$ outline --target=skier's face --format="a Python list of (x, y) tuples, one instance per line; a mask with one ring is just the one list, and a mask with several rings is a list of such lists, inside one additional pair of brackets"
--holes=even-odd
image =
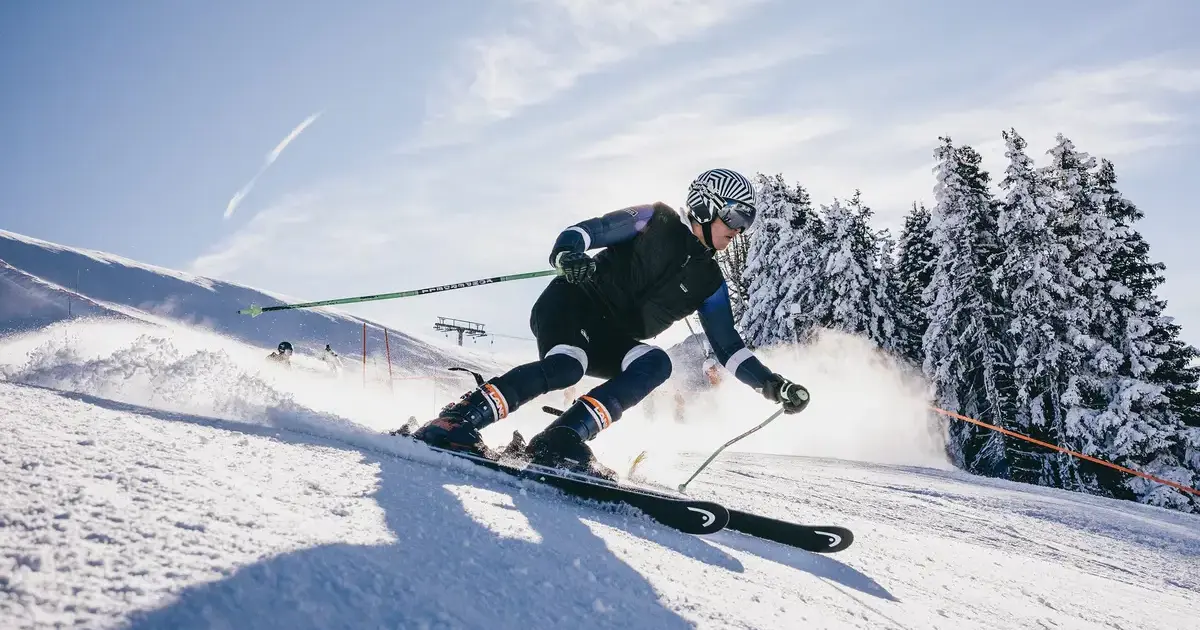
[(738, 231), (730, 229), (722, 220), (718, 219), (711, 222), (711, 231), (713, 244), (716, 250), (721, 251), (728, 247), (731, 241), (738, 233)]

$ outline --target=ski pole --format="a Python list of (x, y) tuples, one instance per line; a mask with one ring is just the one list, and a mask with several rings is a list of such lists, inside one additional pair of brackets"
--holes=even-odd
[(371, 301), (401, 298), (501, 282), (546, 276), (558, 274), (558, 270), (543, 270), (532, 272), (487, 278), (420, 289), (393, 293), (344, 298), (302, 303), (262, 307), (253, 304), (247, 309), (238, 310), (238, 313), (255, 317), (266, 312), (313, 307), (357, 303)]
[(683, 483), (678, 486), (678, 490), (684, 494), (686, 486), (720, 454), (727, 447), (762, 428), (771, 422), (784, 412), (782, 407), (760, 424), (730, 440), (720, 447)]

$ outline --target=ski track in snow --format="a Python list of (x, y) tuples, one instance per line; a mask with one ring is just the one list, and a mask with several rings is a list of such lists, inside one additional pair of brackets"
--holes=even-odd
[[(691, 494), (781, 518), (849, 525), (857, 540), (848, 551), (823, 557), (729, 532), (700, 538), (668, 530), (629, 510), (602, 510), (433, 454), (401, 459), (418, 451), (333, 425), (324, 437), (308, 417), (295, 430), (172, 412), (28, 385), (0, 384), (0, 627), (179, 628), (945, 628), (1037, 628), (1194, 629), (1200, 601), (1200, 517), (941, 470), (735, 453), (724, 456), (690, 486)], [(683, 480), (698, 458), (680, 464), (671, 479)]]

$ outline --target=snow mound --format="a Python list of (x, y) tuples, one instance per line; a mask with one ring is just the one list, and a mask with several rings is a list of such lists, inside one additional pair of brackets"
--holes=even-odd
[(450, 391), (468, 384), (462, 377), (398, 380), (387, 386), (386, 371), (364, 384), (359, 371), (335, 372), (317, 357), (294, 354), (290, 370), (267, 361), (263, 350), (208, 331), (180, 326), (154, 326), (139, 321), (77, 320), (56, 324), (40, 331), (0, 339), (0, 378), (11, 382), (86, 395), (176, 413), (198, 415), (253, 425), (277, 427), (343, 439), (359, 439), (402, 424), (411, 414), (423, 419), (450, 400)]

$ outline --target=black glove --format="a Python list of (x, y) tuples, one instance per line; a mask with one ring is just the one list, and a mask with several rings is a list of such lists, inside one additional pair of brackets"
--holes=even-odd
[(582, 252), (564, 251), (555, 255), (554, 259), (554, 266), (567, 281), (574, 284), (585, 282), (593, 276), (596, 270), (596, 264), (593, 258)]
[(798, 413), (808, 406), (810, 398), (808, 390), (802, 386), (792, 382), (778, 374), (773, 374), (762, 387), (762, 393), (766, 399), (783, 404), (785, 414)]

